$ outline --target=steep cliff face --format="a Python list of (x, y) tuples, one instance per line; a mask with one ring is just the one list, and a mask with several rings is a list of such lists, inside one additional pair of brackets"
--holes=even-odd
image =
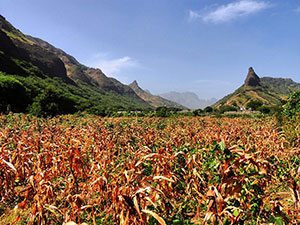
[(69, 83), (73, 83), (71, 79), (68, 78), (64, 64), (55, 54), (49, 52), (38, 45), (31, 41), (24, 35), (20, 31), (16, 29), (2, 16), (0, 16), (0, 39), (1, 43), (0, 48), (0, 55), (1, 59), (0, 68), (1, 71), (5, 71), (12, 74), (17, 74), (25, 76), (34, 75), (42, 76), (46, 75), (50, 77), (58, 77), (65, 81)]
[(72, 56), (66, 53), (62, 50), (58, 48), (57, 48), (45, 41), (41, 39), (27, 35), (26, 34), (26, 38), (42, 48), (55, 55), (60, 58), (60, 60), (64, 63), (67, 73), (68, 77), (72, 79), (73, 80), (79, 80), (89, 84), (91, 84), (91, 78), (87, 76), (86, 72), (85, 72), (88, 68), (85, 66), (81, 64)]

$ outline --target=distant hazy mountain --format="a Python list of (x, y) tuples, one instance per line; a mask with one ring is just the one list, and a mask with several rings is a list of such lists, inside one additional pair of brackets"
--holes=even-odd
[(254, 71), (252, 67), (250, 67), (247, 76), (243, 85), (232, 93), (226, 96), (220, 100), (214, 105), (217, 107), (224, 105), (235, 105), (240, 107), (242, 106), (246, 106), (248, 102), (253, 100), (257, 100), (261, 102), (266, 105), (280, 104), (282, 100), (286, 99), (289, 94), (293, 91), (300, 90), (300, 84), (295, 82), (291, 79), (287, 78), (280, 78), (264, 77), (260, 78)]
[(170, 101), (159, 96), (153, 95), (151, 94), (149, 90), (144, 90), (141, 88), (139, 86), (136, 80), (129, 84), (129, 87), (141, 98), (146, 102), (152, 106), (157, 107), (164, 106), (168, 107), (183, 108), (181, 109), (185, 108), (185, 107), (177, 103)]
[(191, 92), (181, 92), (183, 93), (177, 92), (167, 92), (169, 93), (160, 94), (160, 96), (164, 98), (182, 105), (190, 109), (195, 109), (204, 108), (213, 104), (218, 100), (214, 98), (210, 99), (199, 99), (199, 98), (195, 93)]

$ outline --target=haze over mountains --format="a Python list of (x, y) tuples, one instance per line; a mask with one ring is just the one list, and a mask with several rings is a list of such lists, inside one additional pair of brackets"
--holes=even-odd
[(129, 88), (130, 86), (138, 96), (151, 105), (155, 107), (159, 107), (161, 106), (179, 108), (184, 108), (182, 104), (176, 103), (175, 101), (169, 100), (166, 99), (159, 96), (154, 95), (153, 96), (149, 90), (147, 91), (140, 88), (136, 80), (129, 84)]
[(87, 83), (91, 85), (95, 85), (100, 88), (104, 90), (110, 91), (112, 90), (122, 95), (123, 94), (136, 95), (154, 107), (158, 107), (163, 106), (170, 107), (183, 108), (183, 106), (174, 102), (169, 101), (158, 96), (155, 96), (148, 92), (146, 92), (138, 86), (137, 81), (132, 82), (130, 85), (125, 85), (118, 81), (117, 79), (108, 77), (99, 69), (92, 68), (85, 66), (81, 64), (72, 56), (64, 52), (63, 50), (56, 48), (50, 44), (38, 38), (36, 38), (26, 35), (27, 38), (37, 44), (41, 47), (57, 55), (64, 63), (67, 71), (67, 75), (73, 80), (78, 80)]
[(170, 92), (161, 94), (159, 95), (164, 98), (182, 105), (190, 109), (202, 109), (208, 106), (212, 105), (217, 102), (217, 99), (216, 98), (206, 99), (200, 99), (195, 93), (191, 92), (178, 92), (172, 91), (174, 92)]
[[(34, 99), (38, 99), (40, 95), (43, 95), (45, 91), (49, 89), (48, 84), (50, 84), (56, 95), (62, 95), (72, 102), (74, 106), (71, 111), (67, 110), (61, 110), (68, 112), (92, 108), (95, 112), (108, 109), (113, 110), (122, 110), (126, 109), (139, 110), (155, 107), (164, 106), (169, 107), (184, 108), (183, 106), (143, 91), (134, 81), (131, 87), (120, 82), (116, 79), (108, 77), (99, 69), (91, 68), (81, 64), (72, 56), (41, 39), (26, 35), (16, 29), (2, 16), (0, 16), (0, 71), (4, 72), (7, 74), (18, 75), (17, 80), (23, 83), (30, 78), (35, 77), (39, 91), (32, 89), (37, 87), (24, 87), (26, 89), (36, 93), (29, 97), (29, 105), (34, 103)], [(50, 79), (46, 85), (41, 79)], [(63, 105), (57, 106), (58, 110), (63, 108)], [(16, 106), (14, 109), (20, 108)], [(58, 78), (58, 80), (53, 79)]]
[[(297, 83), (290, 79), (266, 77), (261, 78), (257, 75), (252, 67), (250, 67), (244, 84), (231, 94), (226, 96), (217, 102), (214, 98), (207, 100), (200, 99), (195, 93), (189, 92), (172, 92), (161, 94), (160, 96), (152, 95), (150, 91), (146, 91), (139, 87), (137, 81), (132, 82), (130, 85), (126, 85), (115, 79), (106, 76), (100, 69), (88, 67), (80, 63), (72, 56), (43, 40), (24, 34), (12, 26), (4, 17), (0, 16), (0, 66), (1, 76), (15, 75), (10, 77), (11, 80), (5, 82), (12, 82), (21, 89), (25, 96), (22, 107), (18, 106), (19, 103), (7, 102), (6, 96), (2, 95), (3, 109), (8, 105), (12, 105), (14, 110), (27, 112), (49, 107), (49, 102), (53, 101), (53, 105), (52, 109), (57, 113), (63, 112), (68, 113), (85, 110), (92, 113), (98, 113), (107, 110), (143, 110), (161, 106), (181, 108), (197, 109), (206, 107), (215, 103), (214, 106), (219, 107), (223, 105), (232, 105), (240, 107), (244, 106), (249, 102), (256, 99), (266, 105), (271, 105), (280, 104), (293, 90), (300, 90), (300, 84)], [(44, 103), (40, 101), (45, 98)]]

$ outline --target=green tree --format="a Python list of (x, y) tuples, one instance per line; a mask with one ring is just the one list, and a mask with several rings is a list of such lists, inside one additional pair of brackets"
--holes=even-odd
[(250, 109), (251, 107), (252, 110), (256, 110), (264, 104), (260, 101), (258, 100), (251, 100), (251, 101), (247, 103), (246, 108)]
[(197, 109), (192, 112), (193, 114), (193, 116), (199, 116), (203, 115), (204, 111), (205, 110), (199, 109)]
[(156, 108), (156, 116), (161, 117), (166, 117), (170, 116), (170, 112), (168, 108), (163, 106), (164, 107), (160, 107)]
[(210, 113), (214, 111), (212, 107), (210, 106), (208, 106), (204, 108), (204, 112), (206, 113)]
[(38, 116), (54, 116), (58, 114), (64, 114), (73, 113), (77, 111), (76, 106), (75, 108), (76, 102), (69, 96), (67, 96), (57, 91), (52, 87), (51, 88), (50, 86), (45, 89), (35, 98), (33, 103), (30, 108), (30, 113), (31, 113)]
[(271, 109), (273, 109), (271, 107), (266, 105), (263, 105), (259, 107), (258, 106), (257, 110), (264, 114), (268, 114), (271, 113)]
[(219, 112), (221, 113), (233, 111), (237, 111), (239, 109), (237, 107), (230, 105), (224, 105), (220, 107)]
[(297, 91), (293, 93), (288, 97), (287, 103), (284, 105), (283, 114), (285, 116), (291, 117), (294, 116), (300, 116), (300, 91)]
[(289, 141), (290, 145), (300, 147), (300, 91), (299, 91), (292, 93), (288, 98), (288, 99), (286, 103), (283, 107), (282, 115), (279, 119), (279, 124), (281, 124), (281, 128), (284, 134), (287, 141)]
[(0, 75), (0, 111), (3, 112), (11, 111), (16, 112), (21, 112), (25, 110), (28, 104), (28, 98), (25, 87), (23, 86), (21, 82), (20, 82), (12, 76)]

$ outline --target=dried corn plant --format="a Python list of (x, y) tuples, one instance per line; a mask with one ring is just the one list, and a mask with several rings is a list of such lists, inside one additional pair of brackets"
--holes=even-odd
[[(0, 222), (10, 224), (160, 224), (184, 223), (189, 224), (202, 224), (277, 223), (299, 223), (300, 195), (299, 183), (300, 177), (299, 148), (290, 148), (284, 137), (278, 132), (272, 118), (266, 121), (258, 119), (200, 118), (187, 117), (172, 119), (150, 118), (111, 118), (64, 116), (48, 119), (43, 119), (21, 114), (15, 115), (0, 116), (0, 214)], [(8, 214), (14, 215), (5, 220)]]

